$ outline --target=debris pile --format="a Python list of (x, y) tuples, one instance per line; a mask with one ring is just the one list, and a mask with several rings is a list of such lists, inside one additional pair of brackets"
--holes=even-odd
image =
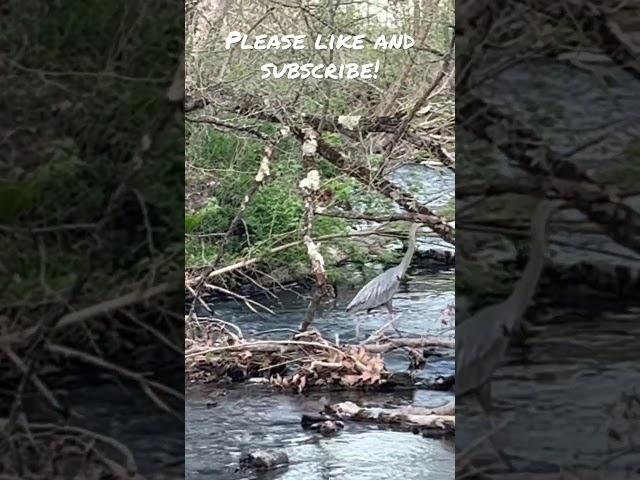
[(231, 381), (236, 382), (249, 380), (269, 382), (272, 386), (283, 390), (301, 392), (312, 387), (337, 388), (374, 388), (382, 385), (390, 378), (381, 354), (368, 351), (366, 346), (358, 345), (339, 346), (328, 341), (314, 330), (298, 334), (289, 340), (248, 341), (241, 335), (225, 326), (209, 324), (198, 336), (187, 341), (185, 367), (188, 381), (202, 383)]

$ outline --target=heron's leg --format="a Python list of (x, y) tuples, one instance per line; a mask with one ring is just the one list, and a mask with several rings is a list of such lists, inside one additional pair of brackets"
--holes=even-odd
[(361, 318), (355, 321), (355, 335), (357, 340), (360, 337), (359, 332), (360, 325), (366, 318), (366, 316), (364, 314)]
[(395, 323), (395, 318), (391, 299), (390, 301), (385, 304), (390, 316), (390, 320), (389, 324), (395, 331), (398, 335), (399, 337), (403, 337), (400, 331), (396, 328)]
[(491, 411), (491, 386), (489, 382), (478, 389), (476, 393), (479, 403), (490, 424), (491, 430), (487, 437), (492, 448), (497, 456), (510, 471), (514, 471), (513, 465), (504, 452), (498, 447), (493, 438), (493, 434), (496, 427)]

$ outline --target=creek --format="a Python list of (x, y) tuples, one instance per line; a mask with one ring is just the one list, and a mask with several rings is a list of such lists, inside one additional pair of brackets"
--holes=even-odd
[[(190, 480), (247, 480), (255, 478), (346, 480), (370, 480), (387, 478), (451, 480), (454, 467), (454, 446), (452, 440), (430, 439), (407, 432), (395, 432), (346, 421), (345, 429), (335, 437), (325, 438), (316, 433), (302, 430), (300, 420), (303, 413), (317, 413), (325, 400), (332, 403), (348, 400), (367, 406), (396, 406), (400, 405), (439, 406), (451, 399), (451, 393), (423, 390), (396, 391), (385, 393), (337, 392), (296, 395), (282, 394), (253, 385), (240, 385), (231, 389), (200, 385), (187, 387), (186, 410), (186, 478)], [(454, 275), (452, 270), (428, 274), (416, 274), (394, 298), (400, 331), (407, 334), (440, 333), (454, 324), (443, 325), (441, 312), (454, 302)], [(240, 326), (247, 337), (287, 338), (291, 332), (277, 332), (260, 336), (264, 330), (297, 329), (309, 301), (290, 293), (275, 299), (260, 299), (275, 310), (278, 316), (261, 319), (241, 305), (233, 303), (215, 303), (217, 315)], [(318, 315), (313, 326), (331, 340), (337, 335), (343, 343), (354, 339), (354, 316), (346, 314), (343, 310), (356, 291), (340, 291), (335, 305), (328, 307)], [(271, 477), (256, 477), (252, 474), (235, 472), (240, 453), (262, 448), (284, 449), (290, 457), (290, 466)], [(454, 360), (452, 356), (431, 361), (422, 373), (426, 378), (454, 374)], [(360, 327), (363, 336), (371, 333), (388, 321), (387, 313), (370, 314)], [(408, 364), (402, 355), (386, 357), (388, 368), (394, 371), (406, 371)]]
[[(625, 395), (632, 395), (640, 380), (637, 355), (640, 338), (638, 298), (625, 304), (615, 298), (616, 291), (605, 291), (586, 297), (576, 285), (545, 284), (544, 280), (536, 307), (528, 316), (531, 324), (524, 339), (513, 343), (503, 364), (495, 373), (491, 384), (495, 424), (499, 425), (493, 439), (512, 459), (517, 472), (560, 472), (556, 478), (572, 477), (572, 469), (606, 470), (600, 478), (637, 478), (638, 449), (631, 447), (634, 435), (622, 434), (616, 443), (608, 428), (622, 421), (615, 413)], [(638, 106), (638, 82), (629, 75), (612, 67), (595, 73), (559, 63), (541, 60), (509, 69), (478, 90), (480, 95), (533, 128), (553, 150), (576, 164), (593, 178), (631, 192), (637, 184)], [(584, 233), (574, 226), (562, 230), (563, 224), (585, 220), (585, 216), (575, 210), (566, 210), (556, 216), (550, 237), (550, 256), (554, 265), (573, 265), (584, 261), (593, 266), (615, 266), (628, 269), (635, 279), (640, 271), (640, 255), (616, 243), (604, 233)], [(472, 453), (465, 450), (492, 428), (476, 402), (457, 403), (456, 441), (459, 462), (473, 456), (474, 467), (503, 468), (488, 446)], [(465, 168), (457, 172), (459, 181), (496, 177), (519, 179), (528, 177), (514, 162), (501, 155), (492, 158), (459, 148)], [(637, 432), (639, 419), (636, 413), (624, 419)], [(638, 196), (628, 198), (627, 202), (637, 208)], [(462, 140), (462, 133), (456, 136), (461, 147), (472, 144)]]

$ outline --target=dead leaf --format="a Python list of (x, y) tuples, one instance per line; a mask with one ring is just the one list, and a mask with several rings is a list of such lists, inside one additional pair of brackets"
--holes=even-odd
[(357, 375), (346, 375), (342, 377), (342, 383), (348, 386), (353, 386), (360, 382), (361, 380), (361, 376)]

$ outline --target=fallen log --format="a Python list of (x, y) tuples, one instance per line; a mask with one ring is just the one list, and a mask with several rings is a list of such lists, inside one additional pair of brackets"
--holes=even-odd
[[(300, 346), (308, 346), (322, 348), (337, 351), (336, 345), (290, 340), (273, 340), (271, 341), (260, 341), (241, 343), (220, 347), (197, 347), (190, 349), (186, 352), (186, 357), (191, 357), (214, 352), (243, 350), (244, 351), (268, 353), (284, 353), (298, 351)], [(356, 345), (344, 344), (339, 347), (343, 349), (360, 347), (370, 353), (387, 353), (390, 351), (401, 348), (421, 348), (436, 347), (455, 348), (455, 339), (443, 338), (435, 336), (424, 336), (419, 338), (387, 338), (378, 343), (372, 344)]]
[(386, 426), (391, 429), (403, 431), (412, 431), (431, 437), (438, 437), (455, 433), (455, 406), (453, 402), (434, 408), (415, 407), (385, 408), (370, 409), (361, 407), (352, 402), (343, 402), (336, 404), (325, 406), (325, 412), (343, 419)]
[(368, 344), (362, 345), (368, 353), (387, 353), (390, 351), (401, 348), (419, 349), (421, 348), (436, 347), (455, 348), (455, 341), (454, 339), (435, 336), (425, 336), (418, 338), (387, 338), (378, 343), (372, 344)]

